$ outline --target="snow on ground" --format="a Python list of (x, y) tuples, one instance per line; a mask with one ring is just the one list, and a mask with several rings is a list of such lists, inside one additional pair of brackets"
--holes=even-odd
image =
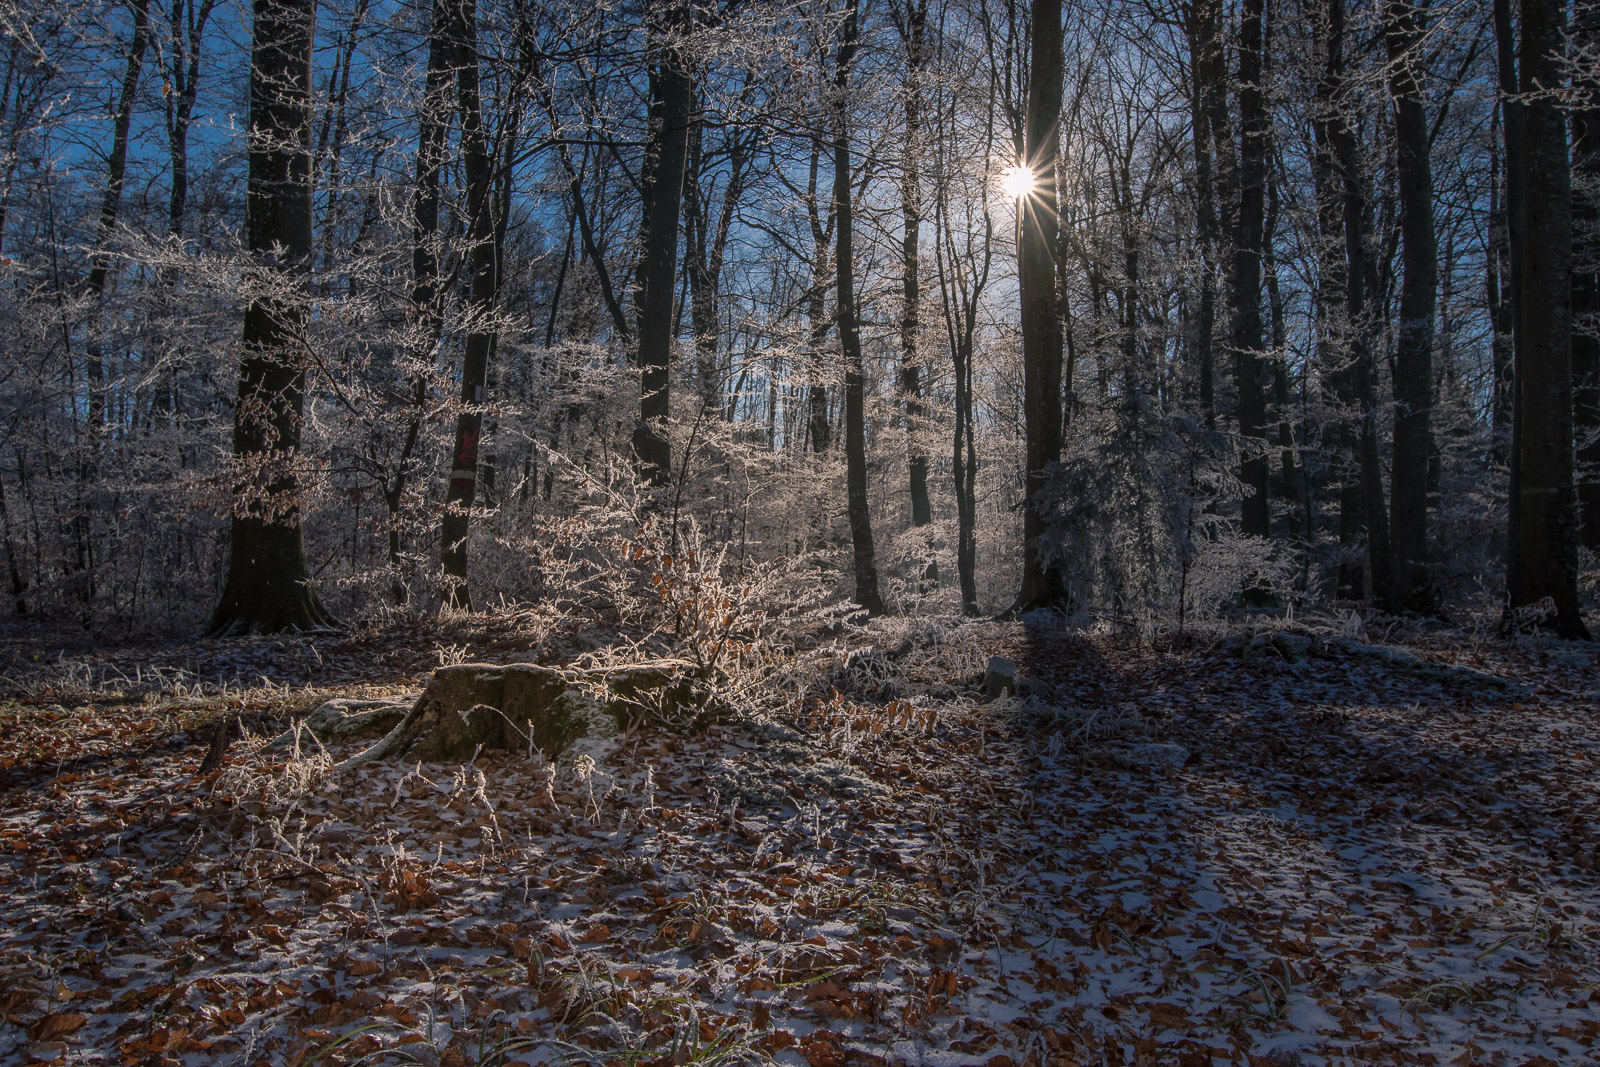
[[(774, 710), (688, 738), (636, 731), (596, 764), (499, 755), (463, 766), (379, 764), (332, 780), (318, 769), (355, 748), (271, 754), (238, 744), (221, 776), (199, 777), (198, 715), (314, 705), (302, 689), (260, 686), (179, 701), (106, 687), (163, 666), (158, 649), (129, 660), (86, 650), (41, 681), (14, 666), (0, 736), (0, 1061), (139, 1064), (542, 1063), (977, 1064), (1569, 1063), (1590, 1061), (1600, 1028), (1596, 654), (1547, 642), (1475, 642), (1462, 633), (1425, 636), (1400, 653), (1333, 636), (1271, 633), (1145, 647), (1038, 625), (884, 626), (851, 638), (873, 652), (820, 649), (775, 682)], [(228, 672), (348, 695), (401, 695), (426, 675), (359, 646), (372, 636), (323, 642), (207, 643), (168, 650), (197, 691)], [(1016, 658), (1030, 692), (988, 704), (976, 700), (978, 673), (991, 651)]]

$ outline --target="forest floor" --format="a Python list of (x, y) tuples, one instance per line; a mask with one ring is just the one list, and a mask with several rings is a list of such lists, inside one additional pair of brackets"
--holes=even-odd
[[(377, 763), (331, 777), (323, 751), (271, 752), (259, 743), (292, 715), (333, 696), (412, 698), (439, 661), (529, 658), (513, 624), (453, 631), (400, 626), (343, 636), (60, 648), (47, 633), (0, 634), (0, 1063), (233, 1064), (810, 1064), (1491, 1064), (1593, 1063), (1600, 1022), (1600, 671), (1594, 650), (1534, 639), (1507, 642), (1443, 628), (1361, 641), (1314, 629), (1212, 632), (1149, 644), (1041, 625), (888, 620), (810, 643), (765, 709), (688, 736), (636, 730), (590, 765), (499, 753), (463, 766)], [(222, 773), (196, 774), (216, 715), (238, 714), (256, 738), (235, 744)], [(1010, 656), (1029, 683), (1026, 697), (982, 701), (978, 683), (990, 654)]]

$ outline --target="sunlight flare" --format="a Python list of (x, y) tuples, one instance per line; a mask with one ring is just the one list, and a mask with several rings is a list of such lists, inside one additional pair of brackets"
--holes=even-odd
[(1001, 188), (1007, 196), (1020, 201), (1033, 192), (1035, 185), (1035, 177), (1030, 167), (1020, 165), (1006, 168), (1001, 175)]

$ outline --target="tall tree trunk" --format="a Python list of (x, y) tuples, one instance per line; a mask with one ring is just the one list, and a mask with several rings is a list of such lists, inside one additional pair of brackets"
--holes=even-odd
[(427, 399), (427, 373), (422, 369), (432, 358), (443, 332), (443, 301), (439, 286), (438, 229), (441, 179), (450, 108), (450, 60), (448, 0), (433, 0), (422, 106), (417, 120), (418, 142), (412, 203), (412, 270), (410, 356), (417, 368), (410, 384), (409, 413), (401, 452), (383, 492), (387, 515), (388, 561), (391, 573), (391, 595), (396, 605), (405, 605), (409, 593), (402, 576), (401, 514)]
[(24, 595), (25, 587), (13, 538), (10, 516), (7, 508), (4, 487), (4, 480), (0, 478), (0, 540), (3, 540), (10, 594), (14, 615), (19, 618), (28, 615), (28, 607)]
[(1208, 427), (1215, 416), (1215, 333), (1217, 261), (1220, 229), (1217, 206), (1214, 136), (1209, 120), (1209, 101), (1219, 90), (1215, 84), (1224, 79), (1218, 0), (1194, 0), (1185, 7), (1185, 30), (1188, 37), (1192, 147), (1195, 158), (1197, 242), (1201, 257), (1200, 293), (1193, 329), (1194, 360), (1197, 367), (1199, 403)]
[(1234, 222), (1229, 292), (1232, 318), (1230, 336), (1236, 384), (1238, 425), (1245, 452), (1240, 467), (1241, 479), (1248, 493), (1242, 504), (1241, 534), (1265, 540), (1270, 534), (1269, 462), (1262, 448), (1266, 429), (1265, 366), (1262, 356), (1261, 272), (1268, 124), (1262, 87), (1264, 0), (1244, 0), (1240, 33), (1238, 94), (1240, 117), (1238, 207)]
[(1279, 448), (1281, 477), (1278, 494), (1286, 505), (1288, 530), (1291, 542), (1301, 543), (1303, 530), (1297, 506), (1301, 498), (1299, 482), (1302, 475), (1297, 461), (1293, 426), (1290, 415), (1290, 376), (1287, 364), (1288, 337), (1285, 300), (1281, 290), (1275, 245), (1280, 209), (1279, 184), (1273, 176), (1268, 182), (1268, 203), (1264, 245), (1264, 274), (1269, 309), (1270, 337), (1273, 353), (1270, 365), (1273, 390), (1273, 402), (1277, 415), (1277, 443)]
[(1316, 182), (1319, 237), (1317, 306), (1319, 363), (1332, 388), (1337, 411), (1331, 433), (1334, 477), (1338, 482), (1338, 560), (1336, 596), (1353, 600), (1363, 598), (1365, 590), (1364, 570), (1359, 559), (1363, 524), (1357, 438), (1353, 415), (1355, 408), (1355, 381), (1349, 345), (1354, 326), (1349, 320), (1349, 265), (1346, 253), (1345, 220), (1345, 190), (1337, 138), (1344, 122), (1343, 0), (1322, 0), (1317, 28), (1322, 37), (1322, 66), (1316, 91), (1314, 178)]
[(1525, 105), (1521, 99), (1517, 56), (1518, 44), (1512, 18), (1512, 0), (1492, 0), (1492, 16), (1496, 40), (1497, 77), (1500, 93), (1500, 109), (1505, 152), (1504, 216), (1509, 268), (1502, 280), (1508, 304), (1512, 340), (1510, 361), (1505, 376), (1497, 383), (1505, 387), (1505, 424), (1510, 426), (1506, 459), (1508, 524), (1507, 559), (1517, 556), (1521, 524), (1519, 422), (1515, 414), (1517, 385), (1517, 350), (1521, 343), (1521, 289), (1524, 277), (1522, 227), (1524, 172), (1523, 166)]
[(233, 443), (235, 485), (228, 574), (208, 631), (213, 635), (304, 629), (335, 624), (311, 588), (301, 522), (298, 465), (306, 371), (302, 353), (308, 314), (303, 282), (312, 256), (311, 107), (315, 0), (255, 0), (250, 84), (249, 177), (247, 192), (247, 247), (260, 277), (245, 314)]
[(1571, 325), (1571, 177), (1565, 116), (1556, 94), (1564, 80), (1565, 6), (1563, 0), (1522, 0), (1520, 87), (1524, 97), (1522, 154), (1515, 165), (1521, 176), (1520, 240), (1522, 253), (1514, 395), (1516, 516), (1508, 568), (1508, 608), (1532, 606), (1548, 596), (1555, 602), (1557, 631), (1566, 638), (1588, 638), (1577, 598), (1577, 514), (1574, 482)]
[(665, 485), (670, 475), (670, 446), (663, 425), (669, 414), (669, 371), (674, 319), (678, 235), (689, 134), (692, 83), (678, 42), (670, 37), (673, 30), (686, 28), (687, 18), (678, 0), (654, 0), (646, 6), (651, 25), (652, 95), (647, 155), (647, 196), (645, 238), (639, 266), (636, 296), (638, 329), (637, 363), (641, 370), (640, 416), (632, 437), (640, 478), (652, 487)]
[(835, 218), (835, 296), (836, 318), (845, 372), (847, 507), (853, 547), (856, 599), (873, 616), (885, 611), (878, 582), (868, 503), (868, 481), (865, 435), (865, 388), (863, 360), (855, 299), (852, 197), (849, 122), (849, 80), (858, 47), (858, 0), (847, 0), (837, 55), (834, 84), (833, 207)]
[(1512, 434), (1511, 399), (1515, 340), (1513, 295), (1515, 274), (1512, 264), (1513, 246), (1510, 235), (1510, 215), (1507, 204), (1507, 182), (1501, 147), (1504, 102), (1497, 102), (1490, 130), (1490, 205), (1488, 253), (1485, 258), (1487, 299), (1492, 336), (1491, 343), (1490, 452), (1492, 466), (1497, 473), (1509, 468)]
[(1396, 607), (1426, 613), (1435, 607), (1429, 572), (1427, 522), (1429, 464), (1433, 449), (1430, 419), (1434, 401), (1432, 358), (1437, 282), (1437, 256), (1434, 226), (1430, 136), (1423, 86), (1425, 16), (1411, 0), (1387, 0), (1385, 36), (1390, 64), (1390, 90), (1393, 98), (1401, 225), (1403, 269), (1394, 357), (1394, 431), (1392, 447), (1391, 528)]
[[(684, 186), (685, 242), (684, 267), (689, 298), (696, 373), (699, 380), (702, 410), (719, 413), (722, 407), (722, 390), (716, 281), (712, 279), (708, 253), (709, 203), (703, 184), (706, 178), (704, 123), (693, 121), (690, 125)], [(691, 110), (700, 110), (697, 103)]]
[(1020, 232), (1018, 254), (1024, 374), (1025, 461), (1023, 575), (1014, 611), (1062, 605), (1066, 597), (1059, 566), (1049, 562), (1045, 494), (1050, 468), (1060, 460), (1062, 444), (1062, 379), (1063, 337), (1056, 299), (1057, 285), (1055, 260), (1059, 223), (1056, 174), (1064, 66), (1061, 0), (1033, 0), (1023, 163), (1033, 174), (1033, 190), (1018, 202)]
[[(935, 120), (934, 129), (940, 131), (939, 158), (935, 159), (934, 235), (934, 262), (954, 380), (952, 460), (953, 485), (957, 515), (957, 573), (963, 615), (978, 614), (976, 571), (976, 486), (978, 466), (975, 442), (974, 393), (974, 343), (982, 297), (990, 278), (994, 252), (993, 221), (986, 195), (983, 199), (983, 226), (980, 234), (973, 225), (953, 227), (949, 208), (951, 168), (941, 165), (952, 149), (943, 143), (952, 124)], [(992, 117), (986, 122), (989, 148), (993, 146), (995, 124)], [(989, 115), (993, 117), (997, 85), (991, 79)], [(964, 241), (964, 249), (957, 250), (957, 230)]]
[(107, 182), (102, 197), (96, 235), (96, 247), (87, 281), (87, 288), (95, 317), (87, 350), (86, 362), (89, 396), (88, 424), (91, 436), (97, 439), (105, 430), (107, 409), (99, 308), (109, 276), (111, 257), (106, 247), (116, 226), (125, 179), (131, 120), (148, 42), (148, 24), (149, 0), (133, 0), (134, 23), (124, 75), (113, 120), (112, 146), (107, 168)]
[(470, 527), (470, 514), (478, 486), (479, 451), (490, 359), (497, 333), (496, 305), (498, 256), (493, 193), (494, 168), (483, 125), (477, 40), (475, 0), (449, 0), (451, 54), (456, 77), (467, 200), (468, 264), (471, 274), (460, 400), (445, 510), (441, 523), (441, 559), (448, 607), (471, 612), (466, 542)]
[(825, 454), (831, 446), (831, 425), (828, 414), (827, 386), (824, 377), (825, 362), (823, 348), (832, 320), (826, 313), (826, 294), (832, 282), (829, 260), (829, 248), (836, 217), (831, 198), (825, 221), (819, 205), (818, 185), (821, 145), (813, 140), (810, 160), (806, 203), (813, 244), (811, 288), (805, 296), (810, 327), (809, 344), (811, 381), (807, 393), (808, 434), (812, 451), (817, 454)]
[(188, 188), (188, 136), (198, 95), (203, 35), (217, 0), (201, 0), (197, 8), (193, 0), (173, 0), (169, 16), (170, 66), (166, 75), (172, 90), (166, 94), (166, 119), (171, 175), (168, 208), (168, 233), (181, 239), (186, 211)]
[(1354, 128), (1355, 117), (1350, 113), (1343, 64), (1344, 12), (1342, 0), (1328, 0), (1329, 34), (1328, 77), (1334, 88), (1324, 97), (1335, 105), (1325, 126), (1340, 189), (1340, 230), (1343, 244), (1344, 348), (1348, 379), (1337, 386), (1342, 396), (1348, 396), (1356, 423), (1346, 431), (1353, 470), (1341, 498), (1341, 544), (1346, 546), (1358, 515), (1365, 526), (1367, 558), (1373, 600), (1386, 607), (1391, 604), (1392, 575), (1389, 534), (1377, 430), (1376, 373), (1373, 357), (1373, 318), (1368, 309), (1367, 293), (1378, 290), (1377, 273), (1368, 256), (1369, 205)]
[(123, 78), (113, 118), (113, 136), (97, 227), (95, 246), (86, 285), (90, 318), (85, 354), (85, 374), (88, 396), (87, 439), (78, 459), (78, 500), (72, 524), (81, 614), (85, 627), (92, 624), (96, 598), (91, 500), (99, 475), (99, 451), (107, 430), (108, 399), (104, 356), (104, 293), (110, 275), (111, 255), (108, 247), (115, 230), (125, 180), (131, 121), (148, 42), (149, 0), (134, 0), (132, 34)]
[(1367, 556), (1373, 602), (1386, 609), (1393, 607), (1393, 570), (1378, 429), (1377, 369), (1374, 353), (1375, 310), (1369, 307), (1368, 296), (1378, 294), (1377, 272), (1368, 254), (1369, 206), (1352, 136), (1345, 155), (1346, 187), (1345, 210), (1346, 253), (1350, 280), (1346, 298), (1350, 325), (1350, 359), (1358, 421), (1357, 448), (1359, 492), (1366, 529)]
[[(1573, 165), (1573, 231), (1575, 240), (1573, 274), (1573, 329), (1572, 346), (1577, 487), (1581, 544), (1590, 548), (1600, 548), (1600, 107), (1595, 104), (1600, 92), (1600, 78), (1586, 72), (1578, 82), (1578, 98), (1589, 105), (1572, 111)], [(1600, 11), (1591, 4), (1577, 4), (1574, 9), (1574, 47), (1592, 49), (1600, 47)]]
[(685, 257), (696, 362), (704, 409), (733, 418), (733, 408), (722, 404), (723, 381), (720, 348), (721, 331), (719, 289), (728, 240), (746, 180), (749, 163), (747, 144), (735, 133), (728, 145), (726, 179), (719, 201), (713, 203), (705, 186), (704, 124), (696, 120), (691, 123), (691, 135), (685, 180), (686, 238), (687, 248)]
[[(907, 69), (904, 104), (905, 126), (900, 190), (903, 234), (901, 245), (902, 298), (900, 390), (905, 411), (908, 452), (908, 478), (912, 525), (918, 527), (931, 523), (931, 503), (928, 486), (929, 459), (921, 442), (923, 407), (920, 354), (918, 350), (920, 323), (920, 241), (922, 212), (921, 161), (923, 71), (926, 61), (925, 31), (929, 0), (907, 0), (899, 27), (906, 47)], [(936, 565), (931, 565), (929, 579), (937, 578)]]
[(973, 403), (973, 324), (969, 318), (965, 323), (952, 349), (955, 382), (954, 413), (955, 420), (952, 456), (958, 526), (957, 549), (957, 571), (963, 615), (978, 615), (976, 576), (976, 485), (977, 465)]

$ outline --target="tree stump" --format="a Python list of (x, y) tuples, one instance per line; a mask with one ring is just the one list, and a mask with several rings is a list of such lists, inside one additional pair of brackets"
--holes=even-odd
[(467, 760), (480, 750), (538, 751), (554, 759), (580, 738), (604, 739), (645, 720), (684, 725), (704, 707), (709, 690), (686, 662), (667, 660), (594, 668), (561, 668), (524, 664), (464, 664), (439, 668), (406, 716), (377, 744), (341, 764), (341, 768), (388, 757), (431, 762)]

